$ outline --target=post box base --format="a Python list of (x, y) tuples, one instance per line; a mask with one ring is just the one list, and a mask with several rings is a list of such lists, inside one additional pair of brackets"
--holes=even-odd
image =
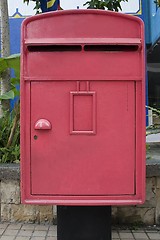
[(109, 206), (58, 206), (57, 209), (57, 240), (111, 240), (111, 207)]

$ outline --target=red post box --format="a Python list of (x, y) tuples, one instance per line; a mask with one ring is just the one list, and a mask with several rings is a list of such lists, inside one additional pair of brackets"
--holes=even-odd
[(145, 83), (144, 43), (143, 22), (138, 18), (118, 13), (99, 10), (70, 10), (49, 13), (28, 18), (24, 21), (22, 29), (21, 93), (21, 144), (22, 202), (33, 204), (80, 205), (115, 205), (140, 204), (144, 202), (145, 182), (145, 101), (144, 99)]

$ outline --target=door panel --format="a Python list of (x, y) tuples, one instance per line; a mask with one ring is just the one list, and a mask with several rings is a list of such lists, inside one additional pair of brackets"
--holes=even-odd
[[(62, 82), (55, 81), (51, 82), (31, 82), (31, 184), (32, 194), (36, 195), (104, 195), (135, 194), (135, 90), (135, 86), (133, 81), (128, 82), (124, 81), (98, 81), (90, 82), (90, 89), (77, 92), (77, 82), (70, 81)], [(35, 123), (40, 119), (46, 119), (51, 123), (52, 129), (35, 129)]]

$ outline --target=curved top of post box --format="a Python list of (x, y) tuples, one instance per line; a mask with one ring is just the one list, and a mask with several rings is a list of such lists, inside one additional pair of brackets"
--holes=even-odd
[(45, 43), (45, 39), (53, 39), (57, 38), (66, 40), (69, 39), (73, 39), (77, 38), (81, 39), (88, 38), (110, 38), (133, 39), (131, 38), (143, 39), (143, 21), (139, 18), (121, 13), (114, 12), (110, 11), (98, 10), (89, 9), (87, 10), (66, 10), (47, 13), (34, 16), (25, 19), (22, 25), (22, 39), (26, 39), (31, 40), (36, 39), (43, 39)]

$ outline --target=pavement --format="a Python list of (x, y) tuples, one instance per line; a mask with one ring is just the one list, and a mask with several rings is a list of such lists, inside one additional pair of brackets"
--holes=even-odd
[[(0, 223), (0, 239), (3, 240), (57, 240), (57, 228), (55, 225), (43, 224), (38, 224), (10, 223)], [(145, 228), (135, 229), (131, 230), (131, 229), (127, 230), (115, 228), (112, 231), (112, 240), (160, 240), (160, 228)]]
[(155, 143), (160, 142), (160, 133), (152, 133), (154, 134), (150, 134), (146, 136), (146, 142), (149, 143)]
[(150, 143), (147, 143), (148, 147), (147, 156), (146, 154), (147, 158), (148, 159), (149, 159), (151, 163), (156, 164), (156, 163), (160, 163), (160, 142), (154, 143), (156, 142), (152, 143), (154, 142)]

